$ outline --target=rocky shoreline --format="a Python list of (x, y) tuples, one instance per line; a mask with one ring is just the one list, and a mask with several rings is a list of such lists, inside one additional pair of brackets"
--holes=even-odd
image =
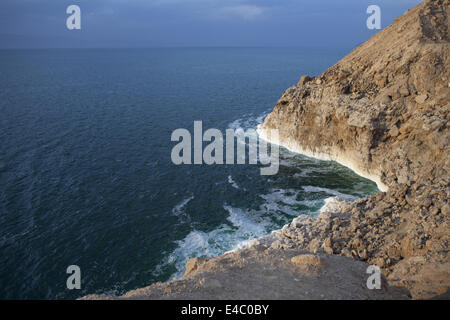
[[(87, 296), (86, 299), (371, 299), (429, 299), (447, 293), (450, 286), (450, 264), (449, 260), (450, 220), (449, 133), (448, 120), (450, 108), (449, 41), (449, 0), (427, 0), (398, 18), (394, 23), (357, 48), (335, 65), (317, 77), (302, 76), (299, 83), (285, 92), (259, 129), (261, 136), (265, 135), (266, 130), (275, 129), (279, 131), (279, 144), (291, 150), (313, 156), (337, 161), (350, 167), (358, 173), (375, 181), (383, 192), (371, 197), (349, 202), (336, 199), (328, 204), (316, 219), (301, 215), (284, 228), (254, 242), (247, 248), (209, 259), (189, 259), (185, 275), (180, 280), (156, 284), (130, 292), (121, 297), (99, 295)], [(380, 267), (385, 277), (381, 290), (368, 290), (366, 286), (368, 264)]]

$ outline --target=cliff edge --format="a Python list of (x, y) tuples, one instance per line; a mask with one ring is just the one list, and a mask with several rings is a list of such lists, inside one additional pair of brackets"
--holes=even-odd
[(315, 79), (304, 75), (297, 85), (290, 88), (284, 93), (273, 111), (265, 120), (263, 127), (267, 129), (275, 128), (279, 130), (281, 144), (292, 150), (322, 158), (333, 159), (376, 181), (383, 191), (394, 185), (415, 182), (431, 185), (442, 177), (448, 177), (449, 160), (447, 151), (448, 145), (448, 133), (447, 120), (450, 98), (449, 57), (448, 15), (450, 8), (449, 1), (427, 1), (408, 11), (390, 26), (374, 36)]

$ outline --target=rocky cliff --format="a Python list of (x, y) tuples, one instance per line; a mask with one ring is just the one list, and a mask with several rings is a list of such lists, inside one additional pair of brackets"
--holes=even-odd
[(450, 8), (448, 1), (428, 1), (408, 11), (394, 23), (349, 54), (338, 63), (319, 76), (312, 78), (304, 75), (297, 85), (289, 88), (278, 102), (274, 110), (265, 120), (264, 128), (277, 128), (280, 132), (281, 144), (292, 150), (324, 158), (336, 160), (377, 181), (381, 189), (386, 190), (388, 186), (413, 182), (431, 184), (448, 174), (449, 160), (445, 151), (448, 145), (447, 119), (450, 99), (449, 58), (448, 15)]
[[(132, 291), (120, 298), (264, 298), (268, 299), (337, 298), (383, 299), (406, 298), (407, 294), (395, 285), (408, 288), (413, 298), (429, 298), (446, 293), (450, 286), (449, 238), (450, 234), (449, 141), (448, 117), (450, 108), (449, 41), (449, 0), (428, 0), (407, 12), (390, 26), (374, 36), (335, 65), (316, 77), (302, 76), (298, 84), (287, 90), (259, 129), (261, 135), (270, 140), (269, 129), (279, 129), (279, 144), (294, 151), (317, 157), (335, 160), (376, 181), (383, 192), (372, 197), (351, 202), (331, 201), (316, 220), (302, 215), (281, 230), (254, 242), (251, 247), (211, 259), (192, 259), (188, 262), (186, 274), (179, 280)], [(382, 290), (367, 290), (365, 272), (369, 263), (379, 266), (386, 278)], [(112, 298), (104, 296), (90, 296), (89, 298)]]
[(291, 150), (318, 157), (335, 160), (374, 180), (385, 193), (341, 206), (315, 220), (305, 220), (291, 224), (282, 231), (277, 244), (281, 247), (300, 247), (315, 251), (321, 248), (331, 254), (340, 254), (380, 266), (391, 282), (408, 287), (415, 298), (426, 298), (446, 291), (450, 284), (450, 265), (448, 259), (448, 244), (450, 232), (449, 181), (449, 133), (448, 120), (450, 108), (449, 39), (449, 24), (450, 0), (429, 0), (408, 11), (391, 25), (352, 52), (335, 65), (316, 77), (302, 76), (299, 83), (286, 91), (260, 129), (262, 136), (269, 129), (279, 129), (279, 143)]

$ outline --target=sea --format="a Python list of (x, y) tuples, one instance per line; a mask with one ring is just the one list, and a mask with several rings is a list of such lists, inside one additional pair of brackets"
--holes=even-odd
[[(299, 215), (317, 216), (326, 199), (337, 196), (348, 201), (378, 192), (376, 184), (331, 161), (322, 161), (295, 154), (281, 148), (279, 174), (268, 176), (260, 175), (260, 165), (175, 165), (171, 160), (171, 151), (176, 143), (171, 141), (172, 132), (181, 127), (193, 132), (194, 121), (202, 121), (204, 129), (255, 129), (271, 111), (285, 89), (297, 83), (302, 74), (318, 75), (342, 58), (351, 48), (151, 48), (147, 49), (74, 49), (0, 50), (0, 299), (72, 299), (94, 293), (119, 294), (157, 282), (177, 279), (183, 274), (186, 260), (191, 257), (213, 257), (238, 248), (244, 243), (279, 229)], [(81, 289), (69, 290), (67, 268), (72, 265), (79, 266), (81, 273)]]

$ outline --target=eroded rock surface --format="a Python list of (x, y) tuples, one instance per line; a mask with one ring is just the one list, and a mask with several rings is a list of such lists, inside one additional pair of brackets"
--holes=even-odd
[(382, 278), (381, 290), (368, 290), (367, 285), (367, 265), (349, 258), (323, 254), (309, 254), (301, 250), (295, 249), (280, 250), (260, 245), (255, 245), (249, 248), (210, 259), (192, 259), (188, 261), (188, 265), (195, 266), (195, 271), (187, 272), (181, 279), (166, 283), (157, 283), (148, 287), (131, 291), (120, 297), (114, 297), (102, 295), (91, 295), (83, 299), (213, 299), (338, 299), (409, 299), (409, 294), (407, 289), (388, 286), (386, 280)]

